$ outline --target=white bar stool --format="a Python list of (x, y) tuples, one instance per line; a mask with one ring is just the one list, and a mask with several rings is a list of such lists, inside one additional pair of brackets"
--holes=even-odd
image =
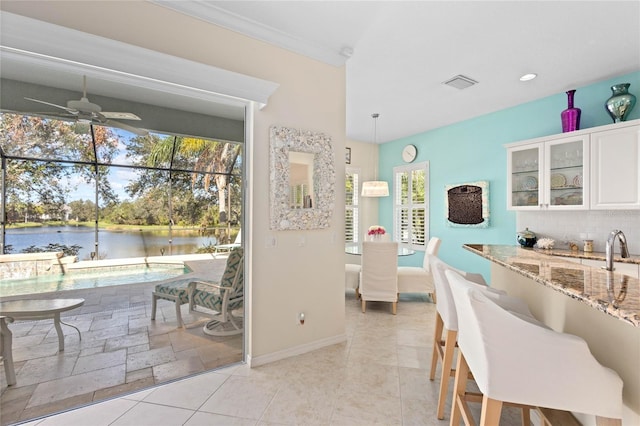
[[(430, 374), (430, 380), (434, 381), (438, 360), (442, 365), (442, 372), (440, 380), (437, 414), (438, 419), (444, 419), (444, 410), (450, 378), (455, 375), (455, 371), (452, 367), (457, 337), (457, 318), (454, 303), (449, 285), (444, 272), (447, 270), (456, 270), (436, 256), (429, 256), (430, 268), (432, 272), (435, 291), (438, 296), (436, 303), (436, 320), (433, 341), (433, 349)], [(457, 270), (460, 274), (480, 285), (487, 286), (482, 276), (478, 274), (468, 274), (463, 271)]]
[(434, 381), (438, 360), (442, 365), (442, 372), (440, 380), (437, 414), (438, 419), (444, 419), (444, 410), (449, 384), (449, 379), (455, 375), (454, 362), (454, 352), (457, 340), (458, 321), (455, 305), (448, 280), (444, 271), (454, 271), (464, 277), (469, 281), (475, 283), (481, 291), (491, 293), (494, 298), (498, 299), (501, 305), (523, 317), (529, 317), (528, 321), (535, 321), (526, 304), (520, 299), (508, 296), (505, 291), (489, 288), (481, 274), (465, 272), (452, 267), (435, 256), (428, 256), (434, 280), (435, 290), (438, 297), (436, 304), (436, 321), (433, 342), (433, 349), (430, 376), (430, 380)]
[(445, 275), (450, 284), (455, 303), (459, 326), (458, 339), (459, 346), (451, 420), (451, 425), (457, 425), (462, 417), (466, 425), (474, 423), (467, 405), (467, 399), (466, 385), (470, 371), (483, 396), (480, 425), (498, 425), (503, 404), (509, 403), (521, 406), (540, 407), (577, 412), (594, 415), (598, 425), (622, 425), (622, 381), (616, 372), (599, 364), (582, 338), (570, 334), (560, 333), (523, 319), (495, 303), (489, 295), (477, 290), (477, 286), (453, 271), (446, 271)]

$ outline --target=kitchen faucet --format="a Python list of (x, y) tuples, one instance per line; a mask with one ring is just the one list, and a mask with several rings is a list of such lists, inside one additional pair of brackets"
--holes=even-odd
[(628, 250), (626, 238), (624, 234), (621, 230), (614, 230), (610, 234), (606, 242), (606, 264), (605, 269), (609, 271), (613, 271), (613, 261), (614, 247), (615, 239), (618, 238), (620, 242), (620, 247), (621, 257), (625, 258), (629, 257), (629, 252)]

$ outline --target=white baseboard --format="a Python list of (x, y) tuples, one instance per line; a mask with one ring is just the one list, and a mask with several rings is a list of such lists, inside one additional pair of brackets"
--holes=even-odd
[(315, 341), (298, 346), (256, 357), (251, 357), (251, 355), (247, 354), (246, 361), (250, 367), (254, 367), (265, 364), (310, 352), (322, 348), (347, 341), (346, 334), (342, 334)]

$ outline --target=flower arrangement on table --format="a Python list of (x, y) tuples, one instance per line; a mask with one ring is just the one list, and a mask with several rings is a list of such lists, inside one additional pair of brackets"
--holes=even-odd
[(368, 228), (368, 235), (371, 236), (381, 236), (387, 233), (384, 227), (379, 225), (374, 225)]

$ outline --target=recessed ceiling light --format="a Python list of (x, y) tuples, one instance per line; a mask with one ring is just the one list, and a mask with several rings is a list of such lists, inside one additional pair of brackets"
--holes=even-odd
[(537, 74), (533, 73), (527, 73), (520, 77), (520, 81), (529, 81), (535, 79), (537, 76)]

